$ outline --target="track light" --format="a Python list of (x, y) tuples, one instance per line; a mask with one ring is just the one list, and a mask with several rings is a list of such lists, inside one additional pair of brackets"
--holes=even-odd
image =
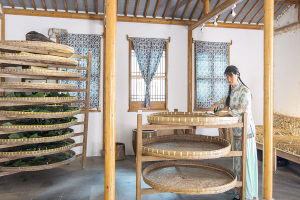
[(217, 20), (218, 16), (216, 14), (214, 21), (214, 25), (217, 26), (218, 25)]
[(234, 10), (235, 7), (236, 9), (236, 4), (234, 4), (231, 11), (231, 14), (233, 17), (237, 15), (236, 14)]

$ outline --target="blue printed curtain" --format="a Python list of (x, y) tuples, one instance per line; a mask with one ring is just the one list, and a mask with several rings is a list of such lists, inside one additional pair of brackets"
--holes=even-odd
[(132, 38), (133, 47), (136, 54), (137, 60), (141, 73), (146, 85), (145, 100), (145, 106), (146, 108), (150, 106), (151, 105), (150, 100), (150, 84), (157, 70), (163, 51), (165, 44), (165, 39), (147, 38)]
[(224, 74), (225, 70), (228, 65), (228, 59), (229, 61), (228, 52), (228, 43), (216, 42), (212, 42), (196, 41), (195, 46), (196, 68), (196, 109), (203, 108), (207, 108), (212, 106), (216, 102), (223, 98), (228, 92), (229, 85), (226, 78)]
[[(89, 102), (90, 109), (95, 109), (100, 110), (99, 96), (100, 88), (100, 57), (101, 39), (101, 35), (89, 34), (69, 34), (61, 33), (59, 36), (59, 43), (67, 45), (73, 47), (75, 51), (75, 54), (80, 55), (87, 56), (88, 51), (92, 52), (91, 74), (90, 89), (90, 98)], [(86, 85), (85, 81), (60, 81), (61, 83), (76, 84), (78, 85), (78, 89), (85, 89)], [(85, 100), (85, 96), (84, 92), (69, 92), (69, 94), (73, 96), (77, 96), (78, 100)], [(78, 66), (85, 67), (87, 66), (87, 59), (82, 59), (72, 58), (78, 60), (79, 63)], [(86, 70), (67, 69), (70, 71), (78, 72), (82, 73), (83, 77), (86, 77)], [(75, 106), (84, 107), (84, 103), (79, 103)], [(65, 68), (60, 70), (66, 70)]]

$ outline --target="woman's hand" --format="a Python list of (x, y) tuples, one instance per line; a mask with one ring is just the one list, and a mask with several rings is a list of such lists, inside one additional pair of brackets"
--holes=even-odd
[(207, 108), (207, 111), (211, 111), (218, 110), (219, 109), (219, 105), (217, 103), (212, 106), (213, 107)]
[[(229, 113), (228, 112), (224, 112), (225, 110), (225, 109), (221, 111), (217, 111), (216, 116), (222, 117), (227, 116), (229, 116)], [(223, 111), (223, 112), (222, 113), (222, 111)]]

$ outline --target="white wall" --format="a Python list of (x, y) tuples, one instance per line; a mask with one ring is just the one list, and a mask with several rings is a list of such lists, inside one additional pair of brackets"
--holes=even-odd
[[(128, 112), (128, 42), (125, 36), (134, 37), (149, 37), (166, 38), (171, 37), (171, 41), (169, 45), (169, 73), (168, 78), (169, 82), (168, 89), (168, 108), (171, 111), (177, 108), (181, 111), (187, 111), (187, 27), (183, 26), (117, 22), (117, 69), (116, 76), (117, 80), (116, 87), (117, 85), (116, 126), (116, 141), (125, 143), (126, 149), (126, 154), (133, 154), (132, 146), (131, 142), (132, 138), (132, 129), (136, 128), (136, 112)], [(253, 111), (256, 124), (262, 124), (263, 96), (263, 31), (234, 29), (214, 28), (204, 28), (204, 34), (197, 29), (193, 31), (193, 36), (195, 40), (215, 41), (229, 42), (233, 39), (233, 44), (231, 47), (231, 63), (239, 67), (242, 79), (249, 87), (253, 95)], [(47, 35), (48, 28), (62, 28), (67, 29), (69, 33), (102, 34), (102, 22), (89, 20), (37, 17), (6, 15), (6, 40), (24, 40), (26, 33), (33, 30)], [(99, 155), (102, 148), (102, 112), (100, 113), (90, 113), (87, 153), (89, 157)], [(151, 113), (146, 111), (143, 115), (143, 122), (147, 123), (146, 116)], [(201, 134), (206, 133), (211, 133), (211, 131), (202, 131)]]

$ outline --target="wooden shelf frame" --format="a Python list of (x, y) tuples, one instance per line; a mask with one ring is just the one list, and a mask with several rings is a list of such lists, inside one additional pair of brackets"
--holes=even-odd
[[(82, 142), (76, 143), (75, 147), (79, 146), (82, 147), (82, 153), (75, 155), (82, 158), (82, 168), (85, 168), (86, 164), (87, 135), (88, 133), (89, 108), (90, 84), (91, 76), (91, 72), (92, 52), (88, 52), (87, 56), (76, 55), (72, 55), (61, 53), (54, 53), (49, 51), (41, 50), (26, 48), (22, 48), (14, 46), (0, 44), (0, 49), (13, 50), (21, 50), (25, 52), (36, 53), (46, 55), (52, 55), (64, 57), (70, 56), (74, 58), (85, 59), (87, 60), (87, 67), (70, 66), (38, 63), (24, 61), (8, 60), (0, 59), (0, 66), (4, 68), (6, 67), (19, 66), (33, 66), (49, 68), (61, 68), (82, 70), (86, 71), (86, 78), (68, 78), (48, 76), (44, 76), (18, 75), (0, 74), (0, 77), (13, 78), (38, 79), (61, 80), (69, 80), (86, 81), (86, 89), (63, 90), (39, 89), (0, 89), (0, 92), (45, 92), (54, 91), (61, 92), (65, 91), (78, 92), (85, 92), (85, 100), (76, 101), (71, 103), (81, 102), (85, 104), (84, 110), (79, 114), (84, 114), (84, 120), (74, 125), (83, 125), (83, 131), (79, 133), (75, 133), (73, 137), (82, 137)], [(0, 162), (17, 159), (15, 158), (0, 158)], [(0, 171), (0, 177), (3, 176), (12, 174), (17, 172), (8, 173)]]
[(161, 161), (168, 160), (176, 160), (174, 159), (168, 159), (160, 157), (151, 156), (147, 156), (142, 154), (142, 130), (152, 130), (157, 129), (155, 130), (174, 129), (189, 129), (212, 128), (225, 128), (242, 127), (242, 151), (230, 151), (225, 157), (242, 156), (241, 163), (241, 181), (237, 181), (236, 187), (242, 187), (241, 191), (242, 195), (241, 200), (245, 200), (246, 188), (246, 162), (247, 128), (247, 117), (246, 113), (242, 113), (242, 122), (234, 124), (222, 125), (214, 125), (194, 126), (172, 125), (160, 125), (152, 124), (142, 125), (142, 115), (140, 114), (137, 115), (137, 132), (136, 155), (136, 200), (141, 200), (141, 195), (151, 194), (164, 193), (164, 192), (153, 188), (141, 189), (142, 165), (143, 162)]

